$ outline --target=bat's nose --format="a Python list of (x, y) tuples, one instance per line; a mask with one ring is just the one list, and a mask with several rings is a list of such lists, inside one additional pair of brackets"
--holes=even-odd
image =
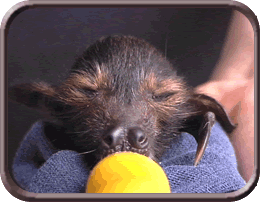
[(127, 129), (123, 127), (117, 127), (109, 131), (103, 139), (103, 143), (108, 147), (110, 148), (114, 148), (119, 145), (123, 145), (123, 144), (126, 139), (130, 143), (131, 147), (138, 149), (146, 149), (148, 146), (148, 139), (142, 129), (138, 127), (132, 127)]
[(144, 132), (138, 127), (136, 127), (128, 129), (127, 135), (128, 139), (128, 140), (131, 145), (132, 146), (138, 149), (143, 149), (147, 148), (148, 144), (148, 140)]
[(103, 138), (103, 142), (106, 143), (104, 144), (110, 148), (113, 148), (117, 146), (118, 145), (122, 145), (124, 140), (125, 129), (122, 127), (117, 127), (109, 131), (107, 135)]

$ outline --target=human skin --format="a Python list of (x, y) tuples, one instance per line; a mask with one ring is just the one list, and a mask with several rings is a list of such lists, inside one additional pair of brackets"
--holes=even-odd
[(211, 78), (208, 82), (197, 87), (197, 92), (204, 93), (216, 99), (222, 104), (233, 121), (237, 126), (233, 133), (229, 137), (235, 151), (238, 163), (238, 170), (247, 183), (254, 172), (254, 94), (254, 33), (253, 28), (249, 20), (241, 13), (235, 10), (233, 16), (222, 53), (219, 61), (215, 69), (212, 74)]

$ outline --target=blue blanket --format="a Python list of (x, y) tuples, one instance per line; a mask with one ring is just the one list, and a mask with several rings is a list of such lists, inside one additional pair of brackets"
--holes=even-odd
[[(244, 186), (245, 182), (238, 172), (235, 154), (232, 146), (228, 138), (220, 125), (216, 123), (213, 128), (207, 149), (199, 165), (195, 168), (193, 165), (197, 144), (194, 138), (187, 133), (183, 133), (173, 141), (170, 148), (165, 152), (160, 161), (160, 164), (166, 173), (170, 182), (172, 193), (224, 193), (236, 191)], [(85, 187), (89, 173), (83, 160), (83, 156), (74, 151), (64, 150), (60, 151), (54, 148), (46, 138), (43, 132), (43, 123), (40, 121), (35, 123), (26, 135), (21, 144), (16, 154), (13, 165), (13, 174), (19, 186), (25, 190), (37, 193), (78, 193), (85, 192)]]

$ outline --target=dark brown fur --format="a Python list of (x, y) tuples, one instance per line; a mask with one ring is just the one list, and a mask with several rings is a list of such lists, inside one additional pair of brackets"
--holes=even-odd
[[(196, 139), (198, 143), (206, 144), (199, 132), (204, 119), (207, 112), (213, 112), (218, 120), (229, 133), (234, 127), (230, 122), (223, 108), (213, 99), (204, 95), (195, 94), (176, 73), (176, 71), (160, 52), (145, 41), (131, 36), (115, 36), (101, 39), (87, 49), (81, 58), (77, 60), (66, 80), (60, 86), (52, 86), (45, 83), (23, 84), (12, 87), (9, 92), (10, 98), (31, 107), (49, 111), (53, 121), (44, 123), (46, 135), (58, 149), (70, 149), (85, 153), (87, 162), (92, 166), (109, 153), (124, 151), (133, 151), (141, 153), (157, 160), (174, 137), (184, 131), (191, 133)], [(143, 138), (148, 141), (148, 146), (141, 149), (133, 146), (129, 130), (135, 127), (144, 134)], [(121, 143), (113, 147), (108, 147), (103, 141), (108, 141), (107, 136), (112, 133), (116, 128), (122, 137)], [(210, 131), (206, 135), (210, 135)]]

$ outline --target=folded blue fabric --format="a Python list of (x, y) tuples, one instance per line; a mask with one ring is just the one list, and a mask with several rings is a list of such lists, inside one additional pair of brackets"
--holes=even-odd
[[(235, 191), (245, 186), (245, 182), (238, 172), (235, 154), (232, 146), (228, 138), (220, 125), (216, 123), (213, 128), (207, 149), (200, 163), (197, 167), (193, 166), (197, 145), (195, 139), (190, 135), (186, 133), (182, 133), (179, 137), (175, 138), (172, 143), (170, 148), (165, 152), (161, 159), (160, 164), (166, 173), (170, 182), (172, 193), (225, 193)], [(64, 150), (60, 151), (54, 148), (46, 138), (43, 131), (43, 123), (40, 121), (35, 123), (26, 135), (19, 148), (14, 159), (13, 168), (13, 174), (19, 186), (25, 190), (36, 193), (81, 193), (85, 192), (85, 188), (89, 172), (84, 161), (84, 156), (74, 151)]]

